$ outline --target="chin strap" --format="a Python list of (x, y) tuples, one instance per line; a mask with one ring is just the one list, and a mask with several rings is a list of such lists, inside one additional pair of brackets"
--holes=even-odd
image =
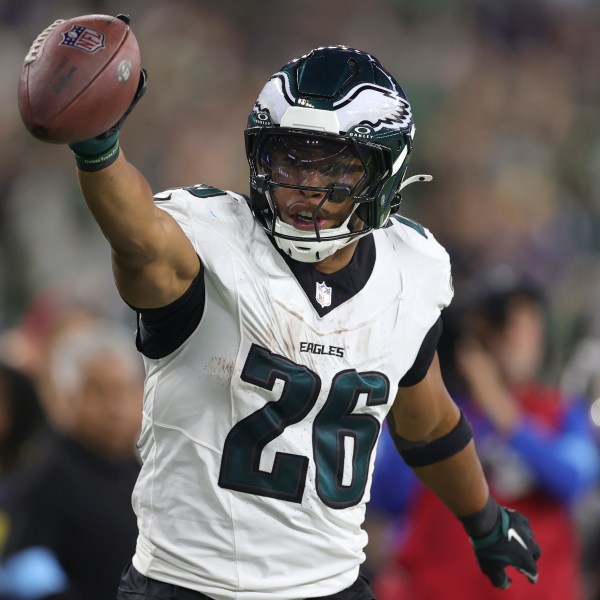
[[(275, 239), (277, 246), (293, 259), (300, 262), (312, 263), (320, 261), (330, 256), (349, 243), (359, 238), (360, 234), (353, 236), (348, 226), (350, 220), (356, 208), (338, 228), (324, 229), (319, 232), (321, 240), (314, 239), (315, 232), (299, 230), (276, 217), (274, 230), (276, 234)], [(347, 237), (339, 238), (336, 237), (347, 233)]]
[(399, 191), (403, 190), (404, 188), (413, 183), (420, 182), (431, 182), (433, 178), (430, 174), (421, 174), (419, 175), (415, 175), (403, 181), (399, 189)]

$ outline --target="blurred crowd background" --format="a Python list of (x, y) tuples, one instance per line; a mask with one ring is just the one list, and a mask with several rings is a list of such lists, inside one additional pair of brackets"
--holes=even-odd
[[(248, 190), (248, 173), (242, 133), (250, 107), (267, 78), (290, 59), (321, 45), (344, 44), (371, 52), (399, 79), (412, 104), (417, 130), (409, 174), (431, 173), (433, 182), (407, 188), (400, 211), (428, 227), (451, 254), (457, 305), (467, 301), (481, 274), (496, 266), (531, 281), (544, 293), (546, 336), (538, 380), (584, 399), (591, 435), (600, 440), (600, 79), (600, 5), (593, 0), (457, 0), (448, 3), (441, 0), (119, 0), (0, 0), (0, 362), (32, 381), (43, 412), (35, 417), (61, 432), (78, 431), (69, 402), (52, 387), (50, 357), (64, 337), (100, 322), (135, 330), (135, 317), (115, 293), (107, 245), (81, 200), (69, 149), (37, 142), (24, 130), (17, 108), (16, 89), (23, 58), (36, 35), (56, 19), (89, 13), (130, 14), (149, 79), (148, 91), (128, 121), (120, 137), (127, 156), (144, 172), (155, 190), (200, 183), (244, 193)], [(600, 568), (594, 533), (600, 522), (597, 485), (577, 499), (575, 526), (585, 539), (585, 598), (600, 597), (589, 571)], [(8, 394), (0, 376), (0, 449), (3, 453), (11, 423), (7, 416)], [(5, 479), (14, 458), (0, 458), (0, 500)]]
[(434, 182), (407, 189), (402, 211), (429, 227), (451, 252), (456, 286), (484, 266), (500, 261), (513, 264), (535, 276), (550, 294), (555, 311), (553, 369), (561, 369), (582, 335), (600, 332), (597, 316), (600, 276), (596, 258), (600, 250), (600, 82), (597, 52), (600, 8), (591, 0), (541, 0), (521, 1), (460, 0), (450, 3), (433, 0), (326, 0), (263, 0), (259, 2), (183, 0), (66, 1), (4, 0), (0, 1), (0, 142), (0, 329), (15, 325), (35, 300), (50, 294), (93, 303), (113, 314), (123, 309), (112, 287), (105, 243), (80, 200), (69, 150), (39, 143), (25, 133), (16, 103), (16, 87), (23, 57), (36, 34), (54, 19), (92, 12), (130, 12), (150, 79), (148, 92), (123, 131), (123, 147), (157, 189), (202, 182), (242, 192), (248, 189), (242, 132), (251, 106), (268, 76), (290, 59), (319, 45), (343, 43), (373, 52), (400, 81), (411, 100), (418, 130), (409, 173), (429, 172)]

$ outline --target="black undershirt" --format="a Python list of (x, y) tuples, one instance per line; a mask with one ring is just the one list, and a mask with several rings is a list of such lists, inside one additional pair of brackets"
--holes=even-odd
[[(276, 249), (283, 258), (318, 314), (321, 318), (357, 294), (363, 289), (371, 275), (375, 264), (376, 252), (374, 240), (372, 235), (367, 235), (359, 240), (352, 258), (349, 264), (332, 274), (324, 274), (320, 272), (310, 263), (305, 263), (294, 260), (276, 246), (275, 241), (269, 236), (270, 240)], [(323, 307), (319, 304), (316, 298), (316, 290), (317, 284), (324, 284), (332, 290), (331, 295), (331, 305)]]
[(137, 314), (136, 348), (145, 356), (152, 359), (162, 358), (173, 352), (183, 344), (197, 328), (203, 315), (205, 304), (204, 266), (201, 266), (200, 270), (188, 289), (181, 297), (164, 307), (148, 309), (140, 309), (129, 305)]

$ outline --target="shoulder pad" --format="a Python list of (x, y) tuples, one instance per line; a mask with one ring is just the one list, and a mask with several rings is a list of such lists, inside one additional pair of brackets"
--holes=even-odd
[(201, 198), (205, 198), (219, 196), (227, 194), (225, 191), (209, 186), (205, 184), (198, 184), (193, 186), (182, 188), (191, 194), (197, 197)]
[(413, 229), (422, 236), (427, 239), (428, 237), (427, 233), (425, 229), (421, 224), (401, 215), (394, 214), (390, 220), (390, 225), (394, 225), (393, 220), (398, 222)]
[(158, 193), (154, 195), (155, 201), (164, 201), (172, 199), (173, 194), (178, 195), (178, 193), (185, 192), (199, 198), (206, 198), (219, 196), (227, 194), (225, 191), (203, 184), (199, 184), (187, 187), (172, 188)]

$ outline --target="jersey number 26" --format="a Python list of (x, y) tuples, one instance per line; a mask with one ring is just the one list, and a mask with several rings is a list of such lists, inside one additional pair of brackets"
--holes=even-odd
[[(321, 388), (321, 379), (314, 371), (253, 344), (241, 374), (243, 381), (267, 390), (272, 390), (277, 379), (285, 382), (279, 401), (268, 403), (236, 424), (227, 436), (224, 447), (219, 480), (219, 485), (223, 488), (294, 502), (301, 503), (306, 481), (309, 457), (277, 451), (271, 472), (264, 471), (259, 468), (262, 451), (273, 440), (282, 434), (288, 426), (302, 421), (309, 413), (317, 401)], [(321, 500), (331, 508), (344, 508), (357, 504), (363, 496), (367, 482), (371, 455), (380, 431), (380, 423), (373, 415), (353, 413), (361, 394), (366, 396), (366, 405), (371, 406), (388, 403), (389, 382), (386, 376), (377, 372), (361, 372), (346, 370), (336, 374), (324, 405), (315, 418), (312, 427), (313, 452), (316, 471), (316, 491)]]

